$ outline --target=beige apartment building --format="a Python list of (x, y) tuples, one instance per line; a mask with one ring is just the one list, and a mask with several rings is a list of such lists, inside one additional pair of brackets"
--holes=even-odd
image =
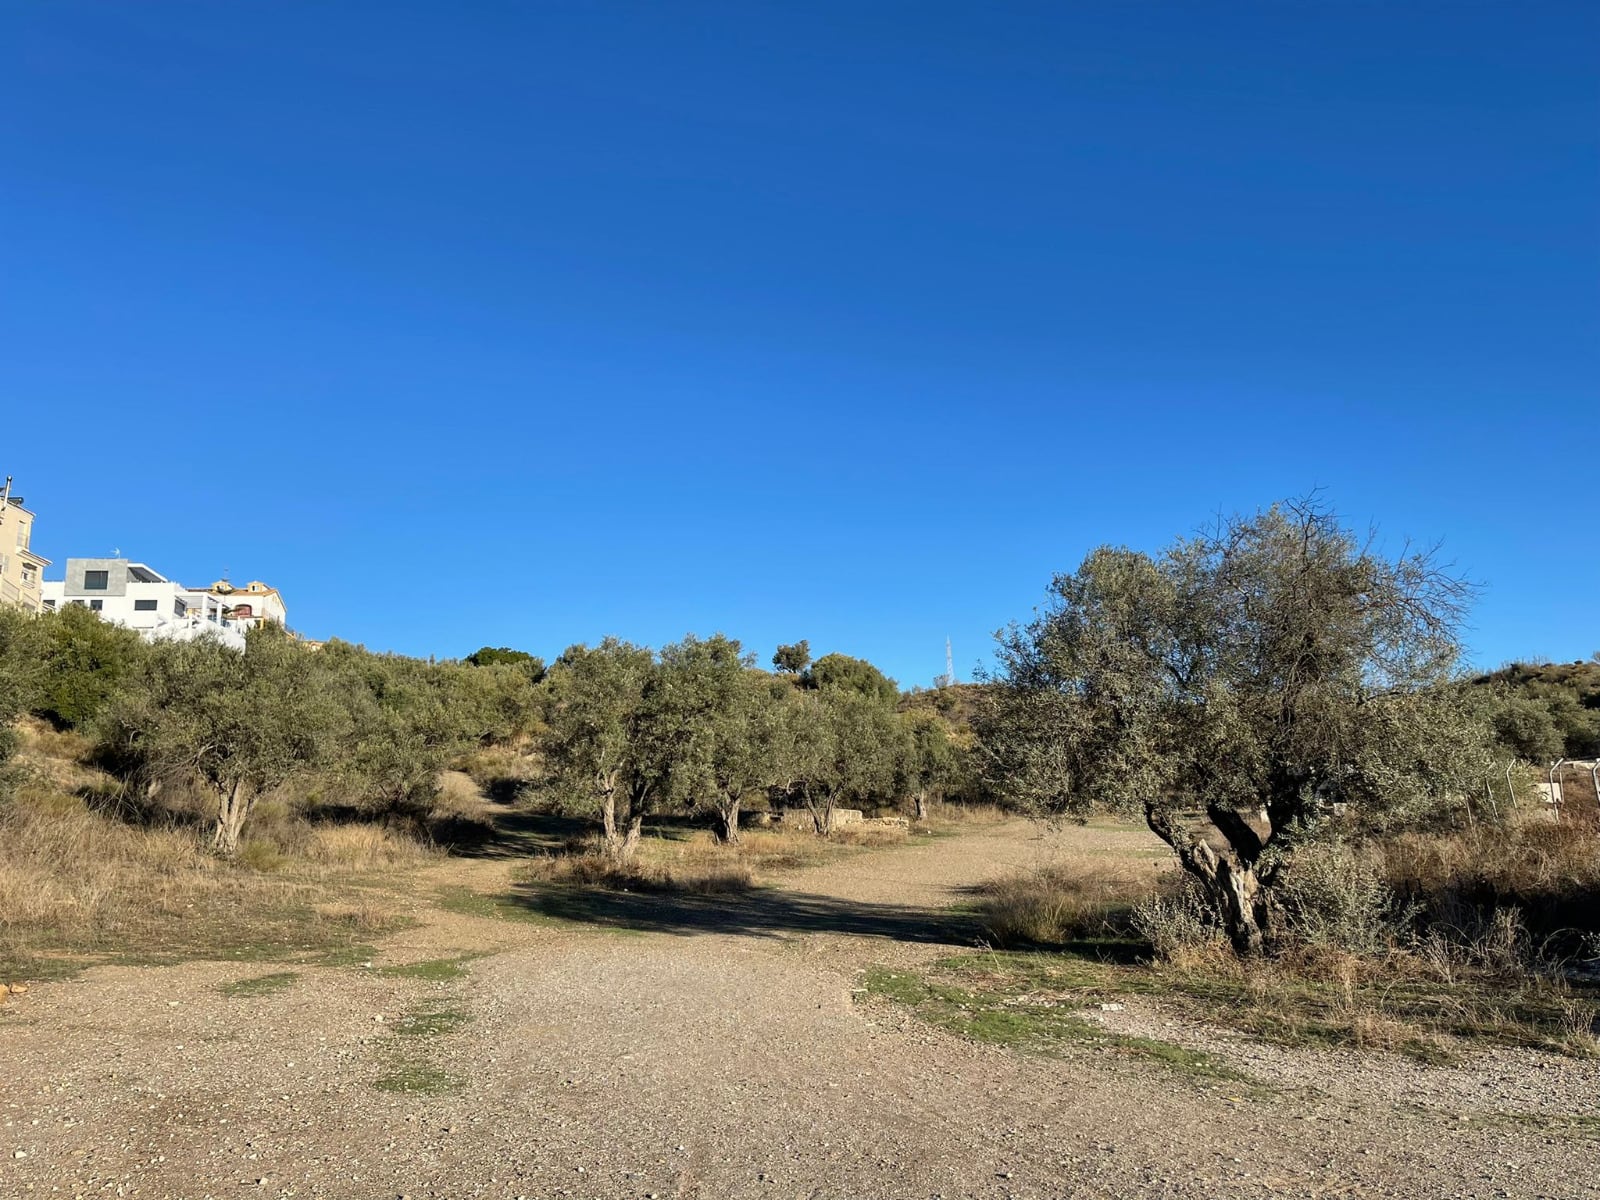
[(42, 611), (42, 571), (50, 561), (32, 552), (30, 545), (34, 514), (23, 506), (23, 498), (12, 495), (12, 479), (8, 475), (0, 492), (0, 603), (21, 607), (35, 613)]

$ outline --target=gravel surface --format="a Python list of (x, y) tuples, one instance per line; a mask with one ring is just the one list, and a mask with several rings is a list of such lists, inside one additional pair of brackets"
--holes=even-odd
[[(359, 967), (304, 968), (277, 993), (228, 997), (221, 985), (290, 968), (236, 962), (93, 970), (70, 982), (35, 986), (0, 1017), (0, 1196), (595, 1197), (930, 1198), (1451, 1196), (1600, 1197), (1595, 1064), (1496, 1050), (1461, 1068), (1424, 1068), (1390, 1056), (1286, 1051), (1175, 1023), (1145, 1004), (1104, 1015), (1120, 1027), (1202, 1047), (1281, 1086), (1276, 1094), (1240, 1096), (1092, 1049), (1045, 1059), (962, 1041), (854, 992), (864, 965), (927, 962), (972, 938), (972, 928), (948, 910), (974, 883), (1111, 833), (1093, 830), (1046, 832), (1018, 822), (854, 856), (793, 874), (772, 891), (696, 902), (622, 896), (594, 906), (610, 929), (442, 913), (422, 899), (436, 883), (508, 891), (509, 861), (451, 862), (425, 881), (414, 908), (424, 924), (383, 942), (381, 964), (477, 953), (458, 980), (397, 978)], [(382, 1080), (454, 1087), (439, 1093), (382, 1091)]]

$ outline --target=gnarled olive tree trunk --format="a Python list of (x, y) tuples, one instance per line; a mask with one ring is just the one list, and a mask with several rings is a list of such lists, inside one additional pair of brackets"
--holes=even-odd
[(624, 820), (619, 820), (615, 792), (603, 794), (601, 801), (601, 811), (604, 849), (607, 856), (618, 862), (629, 862), (633, 858), (638, 846), (642, 830), (642, 813), (634, 812)]
[(1271, 933), (1271, 911), (1258, 862), (1267, 840), (1254, 830), (1237, 812), (1213, 808), (1206, 814), (1227, 848), (1219, 852), (1202, 830), (1184, 823), (1170, 809), (1147, 803), (1146, 818), (1150, 829), (1173, 849), (1185, 870), (1199, 880), (1235, 952), (1248, 958), (1263, 954)]
[(739, 825), (742, 797), (738, 795), (726, 797), (719, 807), (719, 816), (722, 823), (722, 838), (725, 844), (736, 845), (740, 840), (740, 832)]
[(233, 857), (238, 851), (243, 829), (253, 807), (254, 793), (237, 780), (224, 789), (219, 789), (219, 801), (212, 845), (215, 852), (225, 857)]
[(836, 797), (831, 790), (806, 787), (803, 792), (806, 805), (812, 817), (815, 831), (819, 837), (827, 837), (832, 833), (834, 811), (836, 804)]

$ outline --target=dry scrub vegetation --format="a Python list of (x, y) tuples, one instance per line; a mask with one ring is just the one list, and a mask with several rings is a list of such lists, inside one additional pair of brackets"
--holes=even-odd
[(636, 857), (623, 861), (607, 853), (599, 837), (578, 838), (554, 852), (536, 858), (521, 870), (522, 881), (536, 885), (597, 887), (615, 890), (710, 895), (744, 891), (761, 885), (773, 874), (813, 865), (852, 851), (904, 844), (910, 835), (904, 826), (868, 824), (840, 828), (824, 839), (804, 829), (751, 829), (743, 831), (738, 842), (729, 844), (707, 830), (670, 826), (642, 839)]
[(209, 954), (227, 957), (322, 955), (357, 949), (363, 940), (394, 926), (382, 893), (371, 890), (371, 873), (423, 864), (437, 853), (409, 832), (372, 823), (318, 824), (298, 814), (290, 796), (265, 799), (235, 864), (209, 854), (198, 796), (178, 788), (164, 794), (159, 805), (133, 808), (111, 778), (87, 764), (90, 743), (80, 736), (25, 719), (14, 795), (0, 809), (0, 977), (50, 976), (89, 962), (146, 960)]
[(1145, 995), (1188, 1016), (1287, 1044), (1347, 1045), (1394, 1050), (1428, 1061), (1449, 1061), (1470, 1041), (1535, 1047), (1584, 1056), (1600, 1053), (1600, 988), (1582, 964), (1600, 954), (1593, 897), (1600, 894), (1600, 850), (1591, 829), (1532, 821), (1505, 829), (1404, 836), (1366, 845), (1337, 843), (1308, 847), (1283, 867), (1274, 954), (1254, 961), (1236, 956), (1181, 872), (1123, 858), (1079, 854), (984, 886), (975, 906), (993, 945), (1008, 952), (948, 959), (928, 982), (966, 988), (974, 1011), (996, 1004), (1012, 1015), (1084, 1006), (1120, 995)]

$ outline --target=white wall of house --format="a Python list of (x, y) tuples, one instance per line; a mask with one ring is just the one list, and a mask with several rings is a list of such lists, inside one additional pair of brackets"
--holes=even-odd
[(47, 581), (43, 586), (43, 598), (47, 609), (59, 608), (69, 604), (83, 605), (100, 615), (102, 619), (137, 630), (148, 630), (172, 621), (220, 616), (221, 606), (212, 597), (197, 597), (181, 586), (168, 581), (157, 583), (128, 582), (119, 594), (66, 596), (65, 581)]
[(116, 559), (67, 559), (67, 579), (44, 582), (42, 597), (45, 609), (57, 609), (72, 605), (83, 605), (104, 619), (147, 635), (179, 627), (196, 627), (206, 624), (226, 629), (236, 626), (223, 615), (224, 605), (219, 598), (183, 587), (142, 564)]

